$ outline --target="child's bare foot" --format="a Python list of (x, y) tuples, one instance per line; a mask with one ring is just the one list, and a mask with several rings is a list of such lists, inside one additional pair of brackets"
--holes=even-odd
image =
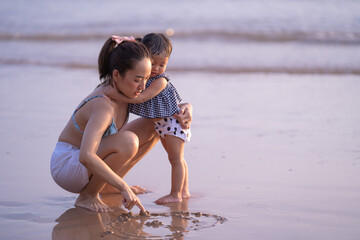
[(97, 212), (107, 212), (112, 211), (106, 204), (102, 202), (98, 195), (99, 194), (90, 195), (80, 194), (76, 201), (74, 205), (77, 207), (85, 208), (86, 209), (90, 211)]
[(180, 197), (176, 197), (170, 194), (168, 195), (167, 195), (163, 197), (162, 197), (155, 201), (156, 204), (162, 204), (171, 203), (182, 202), (182, 198)]
[(182, 191), (182, 198), (185, 199), (192, 197), (191, 196), (189, 191)]

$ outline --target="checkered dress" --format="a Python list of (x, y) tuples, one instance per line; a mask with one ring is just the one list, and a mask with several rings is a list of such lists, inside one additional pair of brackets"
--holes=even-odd
[(179, 110), (178, 104), (181, 102), (181, 98), (175, 87), (171, 84), (168, 76), (164, 73), (154, 77), (148, 80), (146, 84), (147, 89), (153, 81), (163, 76), (168, 82), (165, 88), (157, 95), (153, 98), (143, 103), (135, 104), (129, 104), (129, 112), (140, 116), (146, 118), (160, 118), (169, 117), (178, 112)]

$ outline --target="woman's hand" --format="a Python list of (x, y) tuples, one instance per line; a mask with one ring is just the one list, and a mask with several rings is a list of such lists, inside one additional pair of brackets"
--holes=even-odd
[(179, 113), (173, 115), (174, 118), (178, 120), (181, 126), (185, 129), (189, 129), (192, 121), (192, 114), (193, 110), (192, 105), (188, 103), (184, 103), (179, 105), (180, 109)]
[(123, 202), (124, 207), (128, 209), (130, 211), (135, 205), (139, 207), (140, 211), (145, 212), (146, 212), (145, 208), (142, 205), (139, 199), (133, 192), (130, 187), (127, 187), (125, 190), (121, 191), (121, 193), (123, 197), (124, 198), (122, 204)]

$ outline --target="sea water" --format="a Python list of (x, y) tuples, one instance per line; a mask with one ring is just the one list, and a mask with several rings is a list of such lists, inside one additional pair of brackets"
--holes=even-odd
[(97, 1), (70, 1), (66, 0), (58, 2), (41, 0), (28, 1), (18, 0), (14, 1), (0, 1), (0, 64), (35, 64), (57, 66), (88, 67), (96, 68), (96, 58), (102, 44), (111, 34), (142, 36), (150, 32), (168, 32), (174, 45), (174, 50), (169, 66), (169, 70), (224, 72), (275, 72), (300, 73), (332, 73), (337, 74), (360, 73), (360, 2), (355, 0), (306, 0), (302, 1), (290, 0), (258, 0), (246, 1), (224, 0), (193, 1), (187, 0), (174, 2), (170, 1)]

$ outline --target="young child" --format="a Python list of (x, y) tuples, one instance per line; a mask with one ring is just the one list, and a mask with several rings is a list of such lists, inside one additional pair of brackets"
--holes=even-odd
[[(179, 111), (179, 105), (181, 98), (174, 86), (169, 82), (170, 80), (165, 73), (168, 61), (172, 51), (172, 45), (169, 39), (164, 34), (158, 34), (153, 33), (145, 35), (143, 39), (136, 39), (143, 43), (148, 49), (151, 56), (152, 66), (150, 78), (146, 84), (146, 89), (136, 98), (132, 99), (128, 99), (130, 112), (145, 118), (153, 119), (156, 131), (161, 137), (161, 141), (168, 155), (168, 158), (172, 167), (171, 186), (171, 193), (155, 201), (158, 204), (162, 204), (182, 201), (182, 199), (190, 197), (188, 186), (188, 171), (186, 162), (184, 158), (184, 143), (190, 141), (191, 135), (190, 129), (186, 129), (182, 128), (178, 121), (171, 117)], [(121, 94), (122, 98), (127, 98)]]

